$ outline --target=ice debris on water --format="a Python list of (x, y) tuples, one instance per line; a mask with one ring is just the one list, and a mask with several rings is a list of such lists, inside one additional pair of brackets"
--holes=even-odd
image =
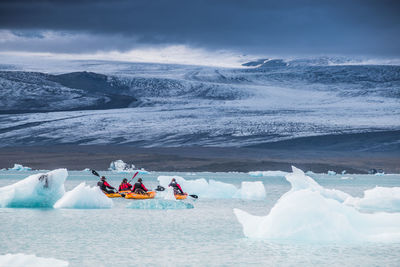
[(65, 267), (69, 265), (70, 264), (66, 261), (52, 258), (48, 258), (38, 257), (34, 255), (30, 255), (21, 253), (16, 253), (18, 254), (10, 254), (0, 255), (0, 267), (8, 267), (13, 266), (17, 267), (21, 266), (38, 267)]
[(336, 175), (336, 172), (334, 171), (329, 170), (327, 173), (329, 175)]
[(83, 209), (91, 209), (112, 208), (113, 204), (112, 200), (105, 195), (98, 186), (90, 187), (83, 182), (77, 186), (72, 190), (65, 193), (65, 195), (54, 204), (54, 208)]
[(32, 168), (24, 166), (20, 164), (14, 164), (13, 168), (10, 168), (7, 170), (12, 171), (31, 171), (32, 169)]
[(257, 177), (276, 177), (284, 177), (287, 173), (288, 172), (280, 171), (251, 171), (248, 173), (250, 176)]
[[(276, 203), (267, 216), (253, 216), (239, 209), (233, 209), (238, 220), (242, 225), (245, 236), (259, 239), (292, 240), (309, 241), (313, 242), (330, 241), (338, 242), (343, 241), (379, 241), (396, 242), (400, 241), (400, 213), (386, 213), (382, 212), (389, 208), (393, 211), (400, 212), (400, 188), (377, 188), (366, 191), (364, 198), (354, 198), (342, 191), (331, 189), (325, 189), (299, 169), (292, 167), (294, 171), (285, 177), (292, 186), (290, 191), (284, 194)], [(358, 210), (368, 206), (370, 211), (378, 211), (375, 213), (364, 213)]]
[(160, 199), (146, 199), (148, 200), (132, 201), (129, 205), (128, 203), (127, 208), (136, 209), (143, 209), (162, 210), (168, 210), (189, 209), (194, 209), (194, 204), (183, 201), (172, 200)]
[(237, 198), (254, 200), (258, 200), (265, 199), (266, 195), (265, 188), (261, 181), (247, 182), (242, 182), (241, 186), (242, 187), (238, 189), (235, 185), (218, 181), (212, 180), (212, 179), (208, 181), (203, 178), (192, 180), (187, 180), (182, 177), (178, 176), (159, 176), (158, 179), (160, 185), (167, 188), (172, 179), (175, 178), (177, 182), (181, 185), (182, 189), (190, 194), (195, 194), (202, 198), (226, 199), (231, 198)]
[(123, 173), (124, 172), (137, 172), (140, 174), (149, 174), (149, 172), (143, 169), (136, 169), (134, 164), (132, 164), (130, 165), (121, 160), (117, 160), (110, 163), (110, 165), (109, 170), (115, 172)]
[(0, 207), (21, 207), (25, 208), (48, 207), (52, 207), (57, 200), (65, 194), (64, 183), (68, 175), (67, 169), (58, 169), (45, 173), (40, 173), (28, 176), (28, 177), (16, 183), (0, 188)]

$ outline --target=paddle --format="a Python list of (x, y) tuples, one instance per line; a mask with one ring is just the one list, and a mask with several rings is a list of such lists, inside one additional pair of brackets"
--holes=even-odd
[[(158, 185), (156, 189), (153, 190), (158, 191), (164, 191), (165, 189), (163, 186), (159, 185)], [(198, 196), (193, 194), (189, 195), (189, 196), (195, 199), (198, 199)]]
[(139, 172), (136, 172), (128, 183), (130, 183), (136, 176)]
[[(98, 173), (94, 170), (92, 169), (91, 171), (93, 175), (100, 177), (99, 173)], [(125, 195), (120, 193), (121, 196), (124, 197), (125, 197)], [(114, 188), (114, 190), (118, 191), (116, 192), (119, 193), (119, 191)]]

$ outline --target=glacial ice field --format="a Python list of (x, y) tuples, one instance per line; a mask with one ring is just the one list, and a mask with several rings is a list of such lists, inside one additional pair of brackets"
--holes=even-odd
[[(369, 175), (349, 174), (317, 174), (303, 171), (294, 167), (292, 172), (270, 171), (243, 173), (182, 172), (178, 173), (150, 172), (140, 174), (148, 188), (154, 189), (159, 184), (166, 186), (173, 177), (182, 185), (184, 191), (198, 195), (198, 200), (191, 197), (184, 201), (173, 200), (170, 189), (158, 193), (155, 199), (148, 200), (108, 199), (96, 187), (97, 177), (86, 171), (73, 171), (62, 169), (50, 171), (28, 171), (6, 170), (0, 171), (0, 241), (0, 266), (29, 262), (38, 266), (91, 266), (125, 265), (130, 262), (136, 265), (179, 266), (294, 266), (357, 266), (362, 262), (362, 266), (398, 266), (400, 262), (400, 174)], [(132, 173), (109, 171), (97, 171), (106, 176), (111, 185), (118, 186), (123, 178), (131, 178)], [(138, 254), (142, 258), (138, 264)]]
[(147, 147), (200, 145), (205, 146), (245, 146), (309, 136), (395, 130), (400, 130), (400, 65), (367, 65), (336, 61), (324, 58), (317, 60), (269, 60), (259, 65), (234, 69), (178, 65), (112, 62), (102, 61), (60, 61), (52, 60), (15, 62), (2, 57), (3, 63), (0, 67), (0, 130), (1, 146), (26, 145), (77, 144), (126, 144)]

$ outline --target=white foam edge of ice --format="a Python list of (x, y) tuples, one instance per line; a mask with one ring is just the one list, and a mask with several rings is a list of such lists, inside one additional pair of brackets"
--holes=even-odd
[(113, 204), (112, 200), (107, 197), (100, 189), (98, 186), (92, 187), (88, 185), (84, 182), (82, 182), (72, 190), (65, 193), (65, 195), (54, 204), (54, 208), (71, 209), (93, 209), (112, 208)]
[(19, 253), (15, 254), (10, 254), (0, 255), (0, 267), (23, 267), (27, 266), (32, 267), (65, 267), (69, 265), (70, 264), (66, 261), (53, 258), (49, 258), (39, 257), (35, 255)]

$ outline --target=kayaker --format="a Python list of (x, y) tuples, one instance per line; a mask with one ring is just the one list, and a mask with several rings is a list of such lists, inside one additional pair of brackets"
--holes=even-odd
[(185, 194), (182, 189), (180, 185), (177, 183), (175, 178), (174, 177), (169, 185), (169, 187), (172, 187), (174, 191), (175, 196), (177, 194), (181, 194), (181, 195)]
[(144, 185), (141, 178), (138, 178), (137, 182), (134, 185), (132, 189), (132, 192), (139, 194), (145, 194), (148, 190)]
[(131, 190), (132, 186), (130, 183), (129, 184), (127, 180), (125, 177), (119, 187), (119, 191), (122, 191)]
[[(117, 190), (109, 184), (108, 183), (106, 180), (105, 176), (102, 176), (101, 179), (102, 180), (97, 183), (97, 184), (103, 192), (107, 194), (114, 193), (114, 190)], [(107, 188), (111, 189), (113, 190), (108, 190)]]

